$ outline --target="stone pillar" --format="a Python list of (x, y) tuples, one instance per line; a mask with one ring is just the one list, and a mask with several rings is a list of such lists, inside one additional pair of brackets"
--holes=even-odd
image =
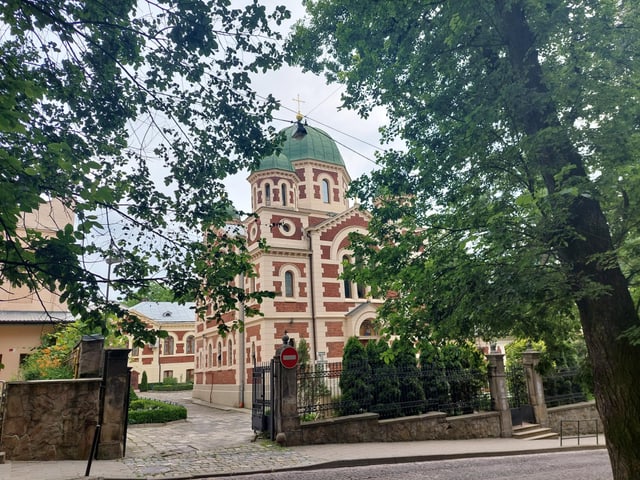
[(275, 400), (274, 404), (275, 410), (274, 424), (277, 442), (289, 446), (301, 444), (302, 436), (301, 438), (300, 420), (297, 411), (297, 367), (293, 368), (285, 368), (282, 364), (279, 353), (274, 358), (274, 364)]
[(500, 413), (500, 423), (501, 437), (508, 438), (512, 436), (513, 431), (511, 414), (508, 401), (504, 360), (504, 356), (502, 353), (492, 352), (486, 355), (489, 363), (488, 367), (490, 391), (493, 409)]
[(80, 341), (76, 347), (76, 367), (75, 378), (97, 378), (102, 377), (104, 337), (100, 335), (83, 335)]
[(540, 352), (528, 348), (522, 355), (522, 361), (525, 372), (529, 396), (529, 400), (532, 407), (536, 423), (544, 427), (549, 427), (549, 423), (547, 410), (544, 393), (542, 377), (538, 372), (536, 368), (540, 360)]
[(127, 365), (130, 349), (105, 349), (104, 354), (104, 365), (103, 386), (100, 417), (101, 431), (97, 455), (97, 459), (104, 460), (121, 459), (124, 455), (128, 398), (129, 392), (129, 369)]

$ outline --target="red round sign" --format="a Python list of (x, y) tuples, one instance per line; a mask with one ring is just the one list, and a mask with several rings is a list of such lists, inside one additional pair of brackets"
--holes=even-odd
[(281, 350), (280, 355), (281, 362), (283, 367), (290, 369), (296, 367), (298, 363), (298, 359), (299, 359), (297, 350), (293, 347), (287, 346)]

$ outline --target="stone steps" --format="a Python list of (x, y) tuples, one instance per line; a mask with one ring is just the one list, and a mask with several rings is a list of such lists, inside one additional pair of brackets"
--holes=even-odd
[(514, 428), (513, 429), (512, 437), (516, 439), (531, 440), (549, 439), (553, 439), (558, 438), (558, 434), (550, 429), (536, 424), (525, 424)]

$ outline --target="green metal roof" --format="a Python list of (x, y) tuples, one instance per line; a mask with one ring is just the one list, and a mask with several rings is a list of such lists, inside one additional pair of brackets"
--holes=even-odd
[(320, 129), (303, 124), (306, 134), (294, 139), (293, 135), (298, 129), (297, 123), (282, 130), (281, 133), (284, 133), (285, 138), (280, 155), (271, 155), (261, 160), (260, 167), (253, 171), (261, 171), (271, 169), (277, 169), (289, 171), (294, 171), (291, 163), (297, 160), (310, 159), (340, 166), (345, 166), (344, 161), (339, 151), (335, 142), (327, 133)]
[(297, 123), (284, 130), (286, 137), (283, 147), (282, 153), (286, 155), (291, 162), (303, 159), (312, 159), (341, 166), (345, 166), (344, 162), (335, 142), (326, 132), (311, 126), (304, 125), (307, 134), (297, 138), (292, 138), (297, 129)]
[(275, 169), (287, 171), (291, 172), (295, 172), (294, 168), (289, 160), (286, 155), (281, 153), (279, 154), (273, 154), (266, 157), (261, 160), (259, 168), (255, 171), (270, 170)]

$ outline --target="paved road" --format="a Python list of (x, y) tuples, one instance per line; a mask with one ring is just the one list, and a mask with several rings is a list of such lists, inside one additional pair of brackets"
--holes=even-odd
[(487, 458), (476, 458), (357, 467), (340, 468), (328, 470), (299, 471), (281, 472), (252, 475), (227, 476), (215, 477), (220, 480), (322, 480), (329, 478), (337, 480), (476, 480), (480, 478), (495, 480), (574, 480), (613, 480), (611, 469), (606, 450), (599, 451), (537, 454)]

